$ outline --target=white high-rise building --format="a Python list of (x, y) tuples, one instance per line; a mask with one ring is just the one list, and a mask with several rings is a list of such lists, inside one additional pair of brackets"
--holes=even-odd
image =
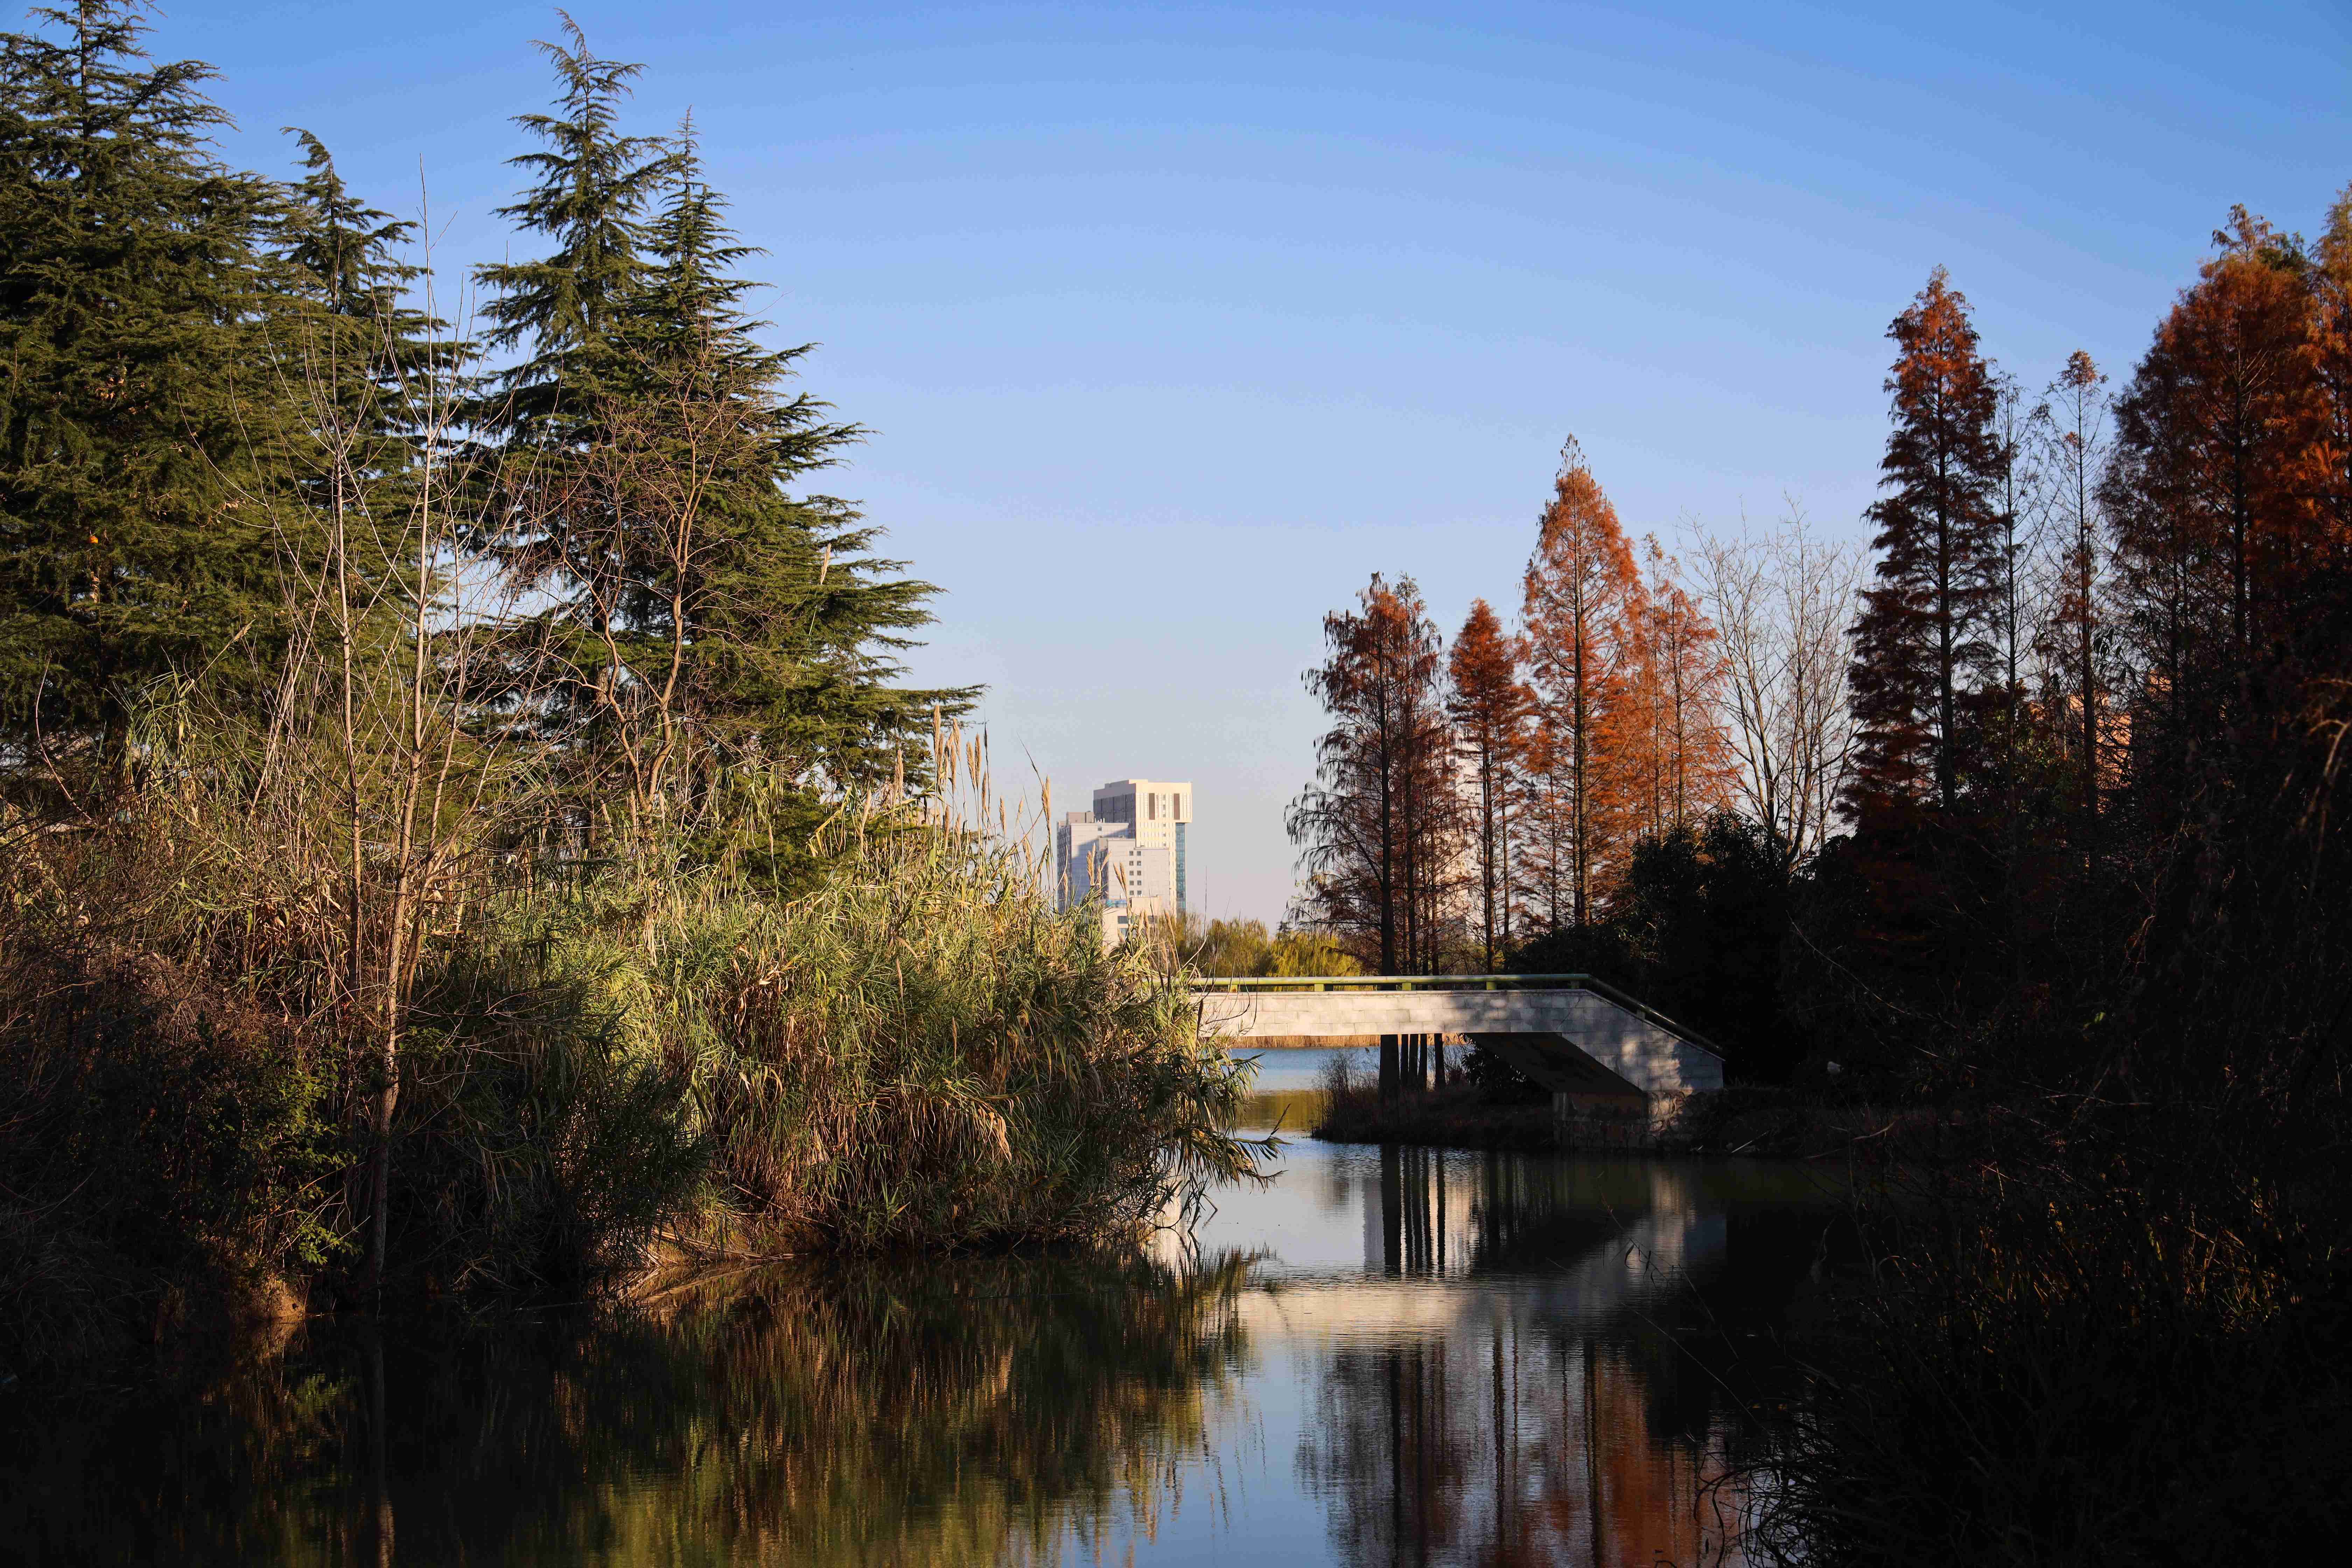
[(1055, 832), (1058, 894), (1063, 909), (1072, 908), (1099, 894), (1106, 945), (1114, 945), (1146, 918), (1181, 915), (1187, 904), (1187, 833), (1192, 816), (1192, 790), (1189, 783), (1126, 779), (1107, 784), (1093, 792), (1091, 811), (1069, 813)]

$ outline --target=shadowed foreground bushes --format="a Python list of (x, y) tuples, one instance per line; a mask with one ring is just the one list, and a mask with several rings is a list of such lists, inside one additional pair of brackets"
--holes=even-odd
[(2212, 1130), (2168, 1118), (2123, 1127), (2080, 1121), (2063, 1127), (2016, 1116), (1991, 1129), (1979, 1155), (1950, 1169), (1914, 1174), (1863, 1208), (1872, 1267), (1831, 1287), (1823, 1325), (1803, 1343), (1816, 1373), (1784, 1450), (1772, 1464), (1752, 1556), (1790, 1563), (2188, 1563), (2296, 1560), (2310, 1542), (2336, 1537), (2352, 1512), (2341, 1491), (2340, 1458), (2352, 1448), (2352, 1378), (2344, 1348), (2352, 1322), (2339, 1249), (2341, 1196), (2273, 1184), (2269, 1160), (2226, 1150)]
[[(384, 1288), (400, 1293), (574, 1289), (658, 1259), (810, 1248), (963, 1247), (1130, 1237), (1193, 1184), (1252, 1168), (1250, 1152), (1227, 1135), (1244, 1070), (1198, 1040), (1184, 994), (1133, 954), (1106, 955), (1084, 912), (1055, 913), (1017, 851), (963, 833), (905, 825), (888, 835), (844, 841), (829, 876), (796, 900), (763, 896), (715, 869), (655, 875), (486, 852), (450, 890), (419, 963), (399, 1067)], [(369, 1108), (381, 1086), (357, 1010), (318, 976), (336, 962), (332, 924), (317, 920), (316, 863), (284, 852), (214, 801), (212, 816), (152, 801), (93, 831), (23, 837), (7, 859), (0, 940), (0, 1366), (31, 1366), (152, 1338), (190, 1314), (278, 1312), (363, 1295)]]
[(1790, 1443), (1758, 1491), (1767, 1503), (1754, 1551), (1792, 1563), (2194, 1563), (2315, 1558), (2352, 1522), (2340, 1469), (2352, 1436), (2352, 841), (2340, 809), (2343, 715), (2313, 702), (2319, 718), (2234, 736), (2227, 778), (2209, 784), (2150, 876), (2146, 917), (2120, 958), (2083, 953), (2078, 994), (2030, 989), (1960, 1028), (1886, 1027), (1919, 1076), (1958, 1110), (1859, 1206), (1869, 1269), (1832, 1289), (1808, 1353), (1819, 1371)]

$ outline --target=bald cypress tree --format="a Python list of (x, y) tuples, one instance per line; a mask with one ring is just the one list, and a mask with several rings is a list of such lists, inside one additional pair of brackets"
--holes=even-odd
[(1519, 677), (1526, 649), (1518, 637), (1507, 636), (1486, 601), (1475, 598), (1449, 654), (1449, 712), (1468, 792), (1470, 867), (1475, 878), (1481, 961), (1484, 970), (1494, 973), (1511, 946), (1511, 805), (1528, 739), (1528, 721), (1534, 699)]
[(1867, 511), (1877, 529), (1875, 582), (1864, 593), (1850, 682), (1859, 744), (1848, 796), (1863, 808), (1906, 803), (1932, 805), (1948, 816), (1959, 808), (1962, 787), (1977, 766), (1982, 730), (1977, 700), (1993, 677), (1994, 647), (1989, 636), (2003, 558), (1998, 484), (2007, 458), (1993, 428), (1998, 390), (1964, 299), (1939, 267), (1913, 303), (1887, 330), (1900, 350), (1886, 381), (1894, 423), (1881, 465), (1883, 496)]
[(0, 686), (8, 695), (0, 721), (10, 761), (73, 793), (120, 774), (128, 761), (130, 720), (142, 688), (171, 671), (232, 680), (270, 640), (282, 615), (270, 560), (279, 541), (257, 458), (284, 430), (283, 384), (268, 357), (268, 322), (280, 303), (260, 253), (274, 187), (220, 163), (209, 140), (227, 118), (202, 91), (215, 73), (201, 62), (150, 63), (141, 7), (113, 0), (86, 0), (69, 8), (37, 11), (41, 32), (0, 36)]

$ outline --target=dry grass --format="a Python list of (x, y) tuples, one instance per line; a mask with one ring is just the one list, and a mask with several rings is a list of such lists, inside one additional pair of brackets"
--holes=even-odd
[(604, 888), (561, 906), (547, 929), (526, 939), (545, 951), (548, 974), (608, 1000), (621, 1050), (682, 1086), (691, 1131), (713, 1152), (705, 1208), (672, 1228), (685, 1244), (716, 1248), (970, 1247), (1024, 1241), (1105, 1240), (1137, 1232), (1190, 1188), (1255, 1170), (1252, 1151), (1228, 1135), (1245, 1079), (1223, 1049), (1201, 1040), (1186, 991), (1131, 949), (1108, 954), (1085, 911), (1055, 912), (1017, 848), (965, 834), (928, 830), (876, 837), (845, 847), (824, 885), (790, 902), (747, 896), (715, 875)]

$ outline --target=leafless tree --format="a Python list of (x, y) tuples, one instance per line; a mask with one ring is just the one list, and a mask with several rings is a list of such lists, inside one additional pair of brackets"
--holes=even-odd
[(299, 482), (296, 500), (253, 495), (251, 505), (278, 504), (289, 531), (280, 556), (295, 633), (277, 674), (243, 810), (217, 822), (223, 852), (268, 856), (250, 870), (255, 883), (299, 890), (344, 950), (321, 984), (318, 1005), (349, 1021), (358, 1089), (372, 1144), (362, 1180), (369, 1278), (381, 1281), (385, 1265), (392, 1138), (416, 983), (429, 944), (461, 920), (488, 850), (530, 807), (506, 730), (479, 721), (487, 704), (537, 701), (538, 682), (509, 658), (495, 694), (478, 683), (482, 671), (501, 662), (485, 655), (512, 608), (495, 576), (464, 569), (460, 539), (481, 523), (486, 488), (465, 422), (461, 352), (449, 344), (404, 342), (390, 319), (331, 322), (288, 348), (290, 389), (305, 415), (303, 445), (289, 456)]
[(1707, 616), (1720, 637), (1727, 740), (1733, 756), (1732, 792), (1737, 805), (1762, 827), (1788, 871), (1819, 850), (1834, 823), (1854, 736), (1847, 702), (1848, 637), (1864, 561), (1860, 548), (1822, 539), (1812, 531), (1800, 503), (1790, 496), (1782, 520), (1769, 531), (1698, 538), (1693, 552), (1696, 582)]
[(2116, 682), (2107, 531), (2099, 482), (2111, 457), (2111, 401), (2105, 378), (2087, 353), (2077, 349), (2047, 390), (2037, 417), (2050, 492), (2053, 544), (2046, 583), (2050, 609), (2042, 628), (2043, 656), (2052, 716), (2074, 764), (2084, 853), (2095, 855), (2104, 774), (2116, 748), (2110, 693)]

